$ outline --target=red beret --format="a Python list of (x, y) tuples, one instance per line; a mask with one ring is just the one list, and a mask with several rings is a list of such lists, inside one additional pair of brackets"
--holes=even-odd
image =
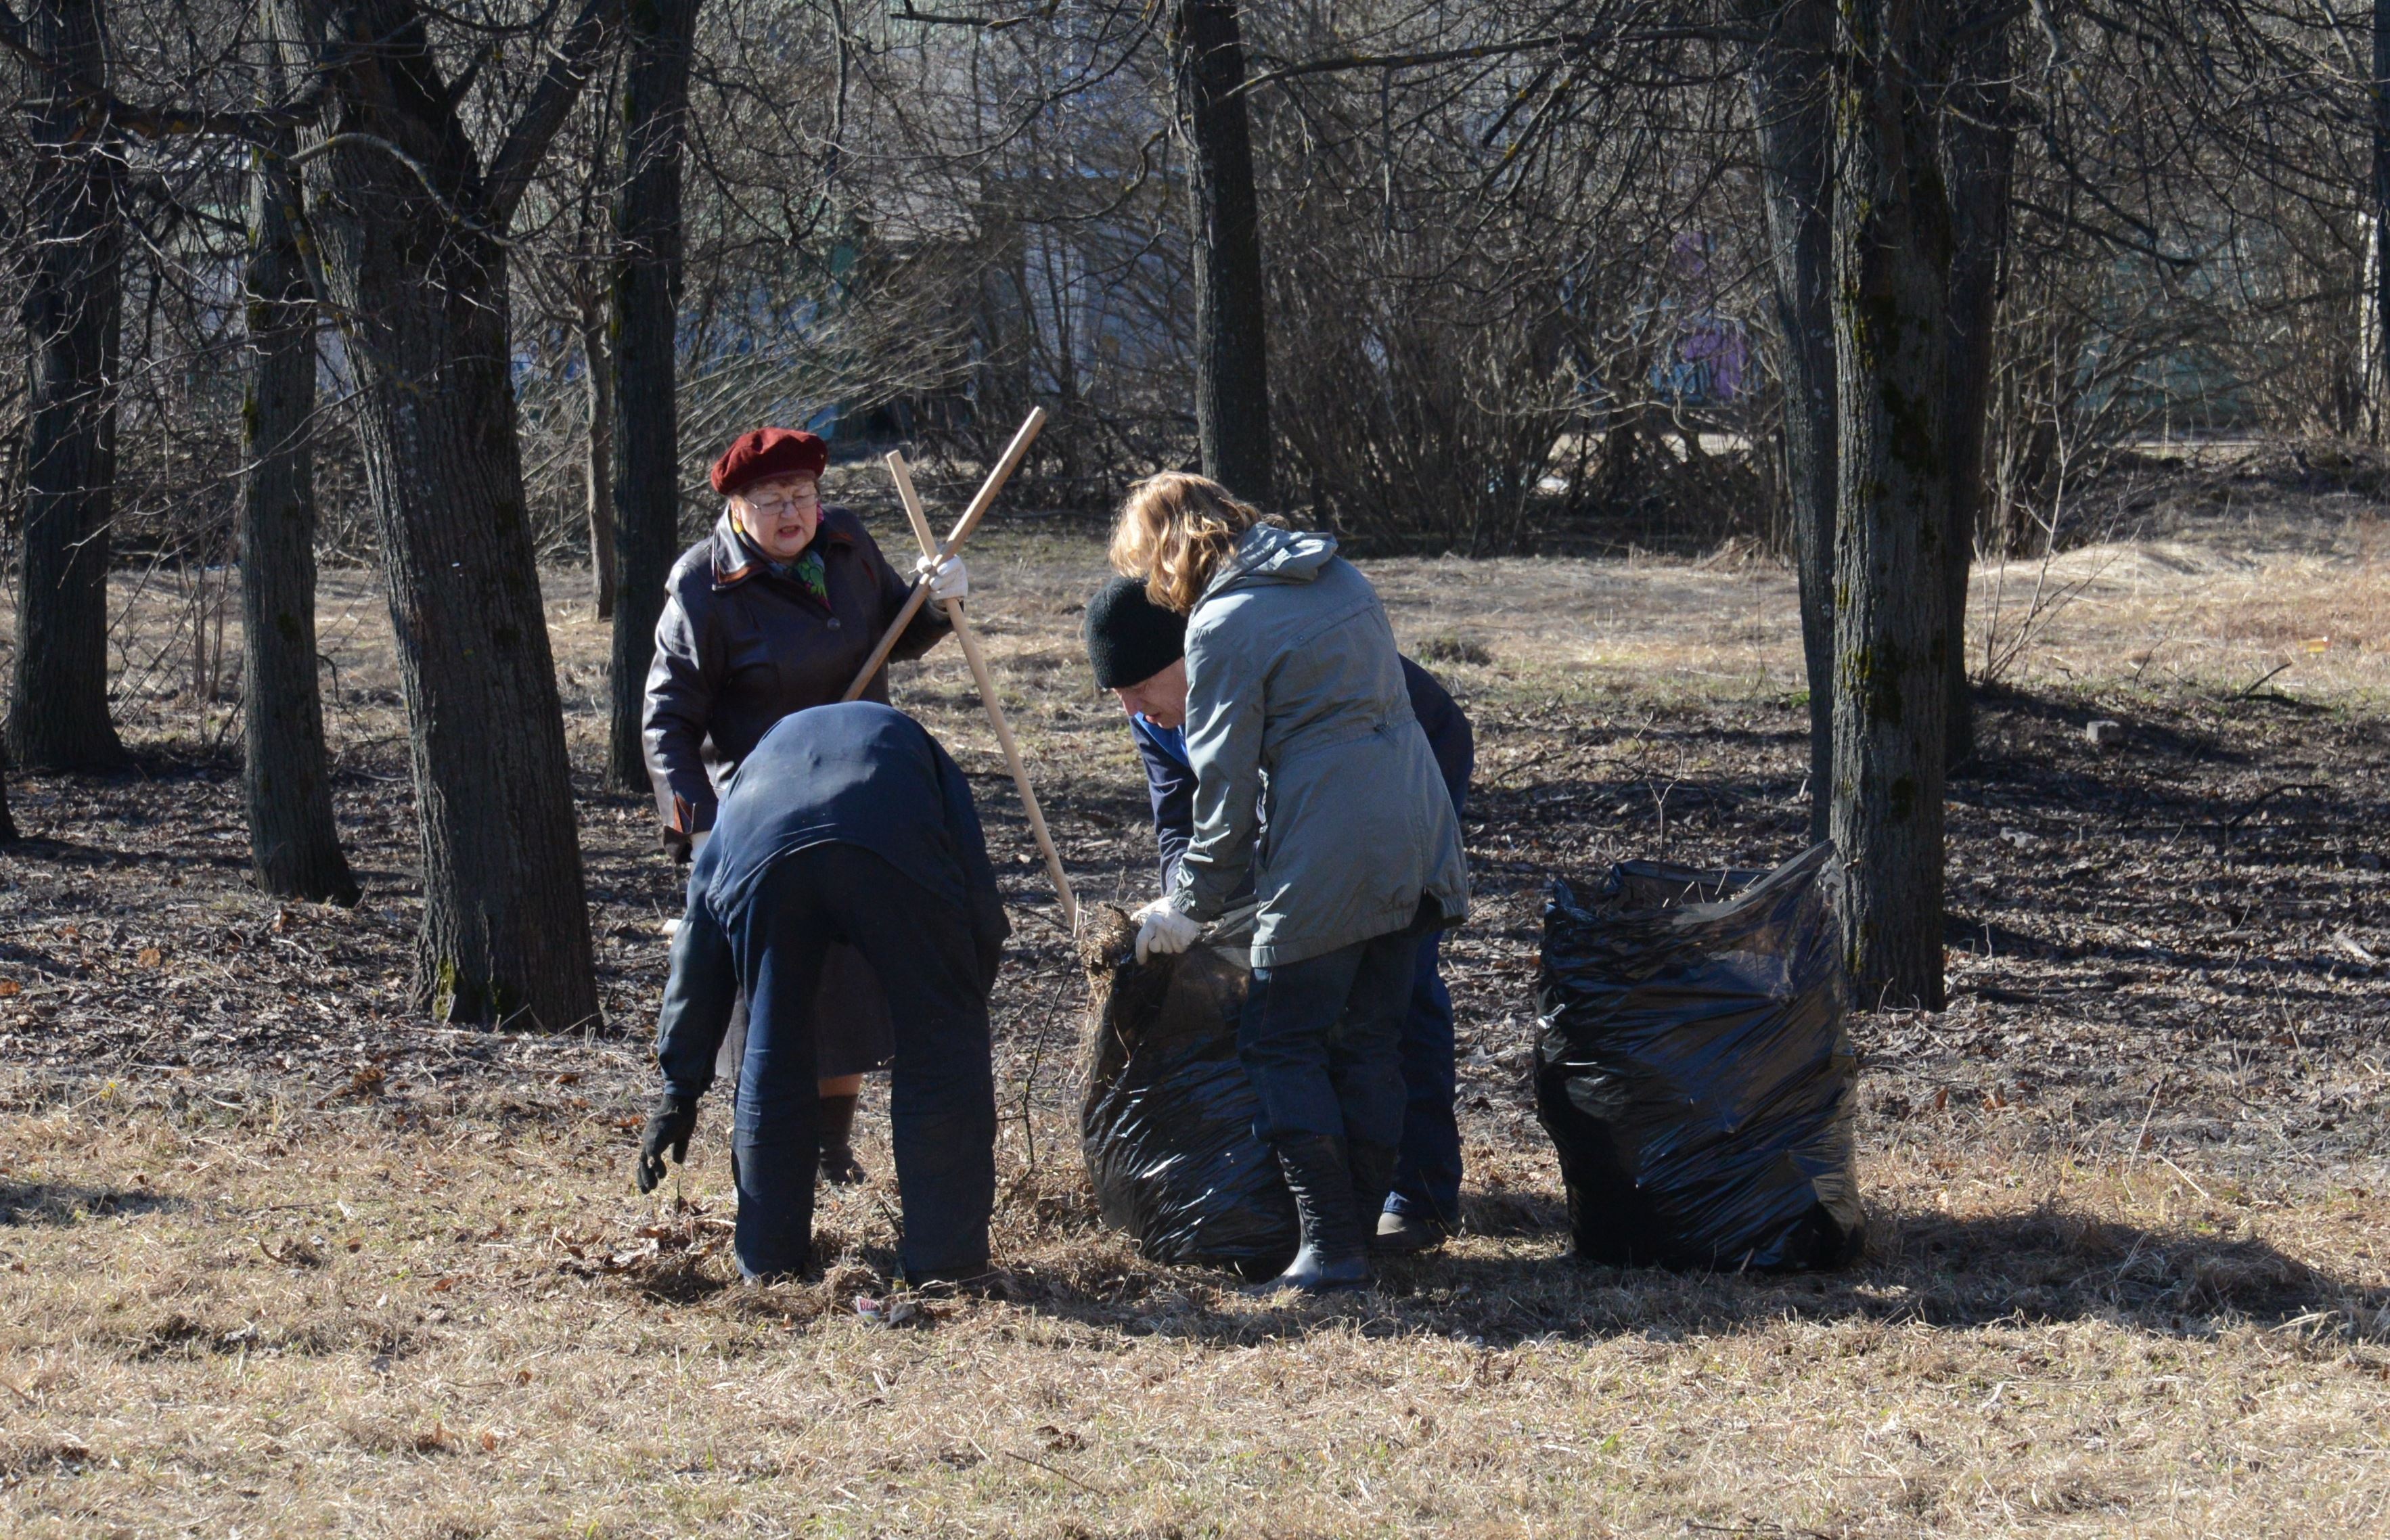
[(759, 481), (790, 477), (821, 477), (829, 458), (824, 440), (809, 432), (771, 426), (749, 432), (736, 439), (712, 466), (711, 483), (715, 492), (726, 496)]

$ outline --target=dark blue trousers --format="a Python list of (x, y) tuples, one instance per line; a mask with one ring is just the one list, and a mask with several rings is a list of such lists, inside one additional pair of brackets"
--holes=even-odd
[(817, 1158), (816, 1007), (830, 943), (842, 943), (864, 955), (887, 996), (893, 1031), (891, 1124), (904, 1227), (899, 1257), (906, 1272), (984, 1266), (993, 1199), (996, 1120), (986, 997), (995, 960), (979, 955), (965, 913), (859, 845), (822, 844), (783, 856), (762, 878), (732, 943), (750, 990), (748, 1033), (739, 1072), (732, 1143), (739, 1203), (733, 1249), (743, 1274), (798, 1272), (808, 1266)]
[(1386, 1211), (1435, 1220), (1450, 1229), (1458, 1224), (1462, 1162), (1455, 1109), (1457, 1087), (1454, 1013), (1449, 994), (1440, 973), (1440, 930), (1418, 940), (1412, 990), (1399, 1036), (1400, 1065), (1407, 1098), (1394, 1187), (1385, 1205)]
[(1315, 1134), (1394, 1147), (1402, 1140), (1407, 1099), (1399, 1046), (1419, 954), (1419, 937), (1401, 930), (1296, 963), (1255, 969), (1239, 1029), (1239, 1053), (1260, 1103), (1255, 1133), (1266, 1142), (1280, 1135)]

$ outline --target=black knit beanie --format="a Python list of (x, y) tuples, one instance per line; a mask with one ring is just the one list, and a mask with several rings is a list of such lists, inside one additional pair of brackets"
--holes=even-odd
[(1184, 656), (1185, 618), (1150, 602), (1141, 580), (1116, 576), (1091, 597), (1085, 609), (1084, 637), (1099, 686), (1106, 690), (1132, 687), (1159, 673)]

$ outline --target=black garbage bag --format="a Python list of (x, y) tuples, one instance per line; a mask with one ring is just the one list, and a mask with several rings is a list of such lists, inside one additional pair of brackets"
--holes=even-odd
[(1299, 1244), (1296, 1213), (1275, 1157), (1253, 1131), (1259, 1103), (1235, 1050), (1238, 1018), (1250, 983), (1249, 961), (1241, 949), (1200, 944), (1182, 955), (1134, 962), (1135, 925), (1116, 907), (1090, 908), (1078, 943), (1092, 992), (1081, 1117), (1083, 1151), (1104, 1222), (1135, 1237), (1142, 1255), (1158, 1263), (1225, 1265), (1251, 1277), (1274, 1276), (1291, 1261)]
[[(1856, 1060), (1844, 1025), (1850, 997), (1830, 886), (1840, 879), (1831, 846), (1821, 845), (1763, 878), (1638, 863), (1614, 870), (1600, 890), (1587, 894), (1556, 880), (1545, 913), (1536, 1084), (1537, 1114), (1558, 1149), (1578, 1256), (1617, 1265), (1780, 1270), (1839, 1266), (1855, 1258), (1864, 1239), (1851, 1123)], [(1724, 902), (1670, 905), (1685, 893), (1735, 893)]]
[(1613, 866), (1589, 905), (1594, 911), (1604, 916), (1631, 911), (1723, 902), (1767, 876), (1765, 872), (1737, 868), (1698, 868), (1654, 861), (1627, 861)]

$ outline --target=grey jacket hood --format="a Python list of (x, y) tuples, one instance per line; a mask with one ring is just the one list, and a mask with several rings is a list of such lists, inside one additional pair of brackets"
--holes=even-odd
[(1253, 525), (1240, 538), (1237, 549), (1207, 584), (1201, 597), (1205, 600), (1240, 584), (1263, 582), (1308, 583), (1315, 581), (1338, 552), (1338, 542), (1332, 535), (1313, 532), (1291, 531), (1270, 525)]

